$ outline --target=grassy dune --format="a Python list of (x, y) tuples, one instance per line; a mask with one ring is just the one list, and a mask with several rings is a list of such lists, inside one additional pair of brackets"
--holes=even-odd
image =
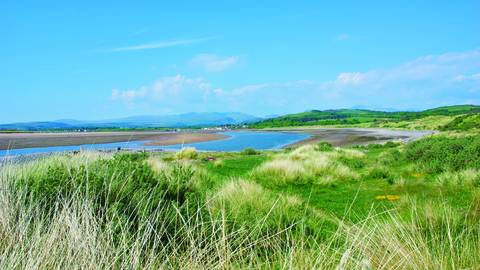
[[(480, 264), (480, 155), (480, 135), (461, 137), (444, 137), (436, 135), (407, 145), (390, 144), (383, 146), (373, 145), (347, 149), (333, 148), (327, 144), (299, 147), (290, 151), (259, 151), (199, 153), (190, 148), (166, 157), (148, 154), (103, 155), (87, 152), (74, 156), (60, 155), (22, 164), (8, 164), (0, 169), (0, 269), (50, 269), (55, 268), (78, 269), (235, 269), (240, 268), (281, 269), (285, 268), (352, 269), (474, 269)], [(202, 157), (217, 156), (217, 162), (201, 162)]]

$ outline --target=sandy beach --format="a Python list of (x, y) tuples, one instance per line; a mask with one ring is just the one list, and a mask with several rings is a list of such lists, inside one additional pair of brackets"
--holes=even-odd
[(285, 133), (304, 134), (313, 135), (310, 138), (282, 147), (284, 149), (288, 147), (294, 147), (298, 145), (316, 145), (320, 142), (325, 141), (330, 142), (334, 146), (342, 147), (356, 144), (363, 145), (371, 143), (383, 143), (389, 141), (402, 141), (406, 143), (437, 132), (432, 130), (412, 131), (396, 131), (385, 129), (373, 129), (351, 128), (344, 129), (340, 128), (305, 128), (303, 129), (276, 129), (254, 130), (250, 130), (250, 132), (276, 132)]
[[(58, 146), (63, 146), (93, 144), (109, 143), (133, 141), (149, 141), (141, 144), (145, 146), (163, 146), (194, 143), (221, 140), (231, 136), (218, 134), (214, 131), (190, 132), (184, 133), (182, 132), (146, 131), (144, 132), (89, 132), (67, 133), (0, 133), (0, 150)], [(284, 133), (305, 134), (312, 135), (312, 137), (289, 145), (284, 147), (293, 147), (297, 145), (315, 145), (322, 141), (326, 141), (332, 143), (332, 145), (341, 147), (356, 144), (383, 143), (387, 141), (399, 141), (408, 142), (436, 132), (431, 130), (421, 131), (395, 131), (384, 129), (349, 129), (305, 128), (303, 129), (277, 129), (255, 130), (237, 130), (240, 132), (273, 132)]]
[(67, 133), (0, 133), (0, 150), (31, 148), (40, 147), (63, 146), (91, 144), (110, 143), (132, 141), (153, 141), (144, 145), (165, 146), (186, 143), (184, 144), (192, 143), (212, 141), (228, 138), (230, 136), (217, 134), (212, 132), (200, 133), (166, 132), (147, 131), (143, 132), (89, 132)]

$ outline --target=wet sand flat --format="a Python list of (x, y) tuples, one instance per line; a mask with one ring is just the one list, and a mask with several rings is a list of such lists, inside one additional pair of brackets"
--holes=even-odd
[[(88, 132), (66, 133), (0, 133), (0, 150), (42, 147), (79, 145), (122, 142), (133, 141), (151, 141), (141, 144), (147, 146), (162, 146), (194, 143), (212, 141), (228, 138), (230, 136), (217, 134), (216, 131), (205, 131), (193, 133), (154, 131), (147, 131), (143, 132)], [(320, 142), (325, 141), (332, 143), (332, 145), (342, 147), (357, 144), (363, 145), (371, 143), (383, 143), (387, 141), (396, 141), (401, 140), (405, 142), (411, 141), (436, 132), (431, 130), (425, 131), (395, 131), (383, 129), (365, 129), (351, 128), (347, 129), (335, 128), (304, 128), (300, 129), (275, 129), (253, 130), (237, 130), (240, 132), (271, 132), (284, 133), (305, 134), (312, 135), (312, 137), (289, 145), (284, 147), (293, 147), (297, 145), (316, 145)]]
[(135, 141), (153, 141), (151, 145), (165, 146), (186, 143), (184, 144), (220, 140), (230, 136), (222, 135), (210, 132), (204, 133), (163, 132), (149, 131), (144, 132), (88, 132), (66, 133), (0, 133), (0, 150), (31, 148), (41, 147), (62, 146), (108, 143)]
[(140, 145), (151, 146), (162, 146), (171, 145), (186, 144), (204, 142), (219, 140), (227, 138), (231, 136), (212, 133), (173, 133), (166, 135), (160, 135), (158, 136), (150, 142), (143, 143)]
[(302, 129), (276, 129), (254, 130), (249, 130), (252, 132), (278, 132), (283, 133), (306, 134), (313, 136), (307, 139), (282, 147), (284, 149), (287, 147), (294, 147), (298, 145), (316, 145), (320, 142), (324, 141), (329, 142), (334, 146), (342, 147), (356, 144), (363, 145), (371, 143), (383, 143), (389, 141), (399, 141), (408, 142), (412, 140), (415, 140), (427, 135), (438, 132), (438, 131), (429, 130), (419, 131), (394, 131), (386, 129), (379, 129), (343, 128), (306, 128)]

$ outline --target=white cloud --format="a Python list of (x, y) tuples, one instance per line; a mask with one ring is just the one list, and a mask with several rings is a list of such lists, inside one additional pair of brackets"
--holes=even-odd
[[(299, 112), (310, 109), (348, 108), (361, 104), (401, 109), (424, 109), (429, 107), (440, 106), (446, 102), (450, 104), (460, 104), (466, 101), (477, 102), (480, 85), (480, 47), (478, 49), (461, 53), (450, 53), (437, 56), (431, 56), (421, 57), (398, 66), (384, 69), (375, 69), (364, 73), (358, 72), (345, 72), (338, 75), (336, 79), (329, 81), (302, 81), (283, 83), (269, 83), (257, 85), (249, 85), (231, 90), (227, 89), (216, 89), (212, 83), (201, 77), (191, 79), (181, 75), (170, 77), (163, 77), (137, 91), (132, 90), (126, 91), (113, 90), (110, 99), (132, 102), (146, 102), (154, 106), (171, 109), (176, 112), (203, 111), (240, 111), (260, 115)], [(476, 74), (467, 76), (461, 74)]]
[(172, 41), (166, 42), (162, 42), (150, 43), (141, 45), (126, 47), (115, 48), (107, 50), (105, 51), (109, 52), (124, 51), (136, 50), (149, 49), (163, 47), (168, 47), (182, 45), (200, 42), (203, 41), (209, 40), (211, 38), (202, 38), (204, 39), (183, 40)]
[(282, 84), (274, 83), (259, 85), (252, 85), (229, 91), (221, 91), (215, 92), (217, 98), (232, 105), (232, 109), (250, 111), (254, 111), (258, 108), (267, 108), (272, 112), (297, 112), (312, 108), (326, 109), (331, 108), (348, 108), (360, 104), (369, 104), (400, 109), (417, 108), (421, 109), (427, 106), (435, 106), (446, 100), (458, 104), (467, 99), (473, 100), (474, 94), (478, 88), (480, 75), (464, 76), (459, 80), (457, 76), (463, 72), (475, 70), (480, 68), (480, 48), (475, 50), (461, 53), (450, 53), (438, 56), (430, 56), (422, 57), (398, 66), (386, 69), (377, 69), (362, 73), (358, 72), (342, 73), (333, 81), (320, 82), (316, 81), (305, 81), (291, 82)]
[(201, 67), (208, 71), (218, 72), (223, 71), (232, 67), (236, 65), (241, 58), (246, 55), (233, 56), (229, 57), (221, 57), (214, 54), (201, 54), (189, 61), (192, 65)]
[(366, 77), (366, 75), (359, 72), (354, 72), (352, 73), (341, 73), (337, 78), (336, 82), (342, 84), (352, 84), (350, 83), (356, 84), (360, 83), (361, 80)]
[(130, 108), (134, 108), (134, 103), (142, 103), (142, 106), (151, 105), (152, 107), (159, 106), (163, 108), (167, 107), (171, 110), (180, 108), (181, 107), (194, 109), (195, 108), (203, 108), (204, 104), (211, 104), (215, 103), (214, 97), (214, 93), (212, 89), (212, 84), (207, 82), (202, 78), (200, 77), (192, 79), (178, 74), (179, 75), (168, 77), (163, 77), (151, 83), (150, 85), (144, 86), (137, 91), (133, 90), (121, 91), (117, 89), (113, 89), (111, 95), (109, 96), (109, 100), (119, 100), (124, 101), (125, 105)]
[(471, 80), (476, 80), (480, 81), (480, 73), (470, 76), (465, 76), (461, 75), (456, 77), (457, 82), (458, 81)]
[(470, 99), (463, 102), (462, 104), (468, 105), (472, 105), (476, 104), (476, 105), (480, 104), (480, 98), (473, 98), (475, 99)]
[(129, 35), (128, 36), (128, 37), (131, 36), (137, 35), (148, 30), (149, 29), (141, 29)]
[(335, 41), (343, 41), (351, 39), (349, 38), (351, 37), (347, 34), (340, 34), (342, 35), (338, 35), (334, 40)]
[(154, 99), (163, 101), (169, 103), (181, 102), (193, 99), (196, 99), (199, 95), (203, 95), (204, 91), (204, 84), (202, 84), (203, 79), (200, 77), (193, 79), (185, 78), (187, 77), (178, 75), (171, 77), (163, 77), (154, 82), (149, 88), (150, 94)]
[(118, 100), (131, 101), (138, 97), (142, 97), (145, 96), (147, 88), (143, 87), (141, 89), (137, 91), (133, 90), (123, 91), (120, 93), (121, 92), (117, 89), (113, 89), (112, 92), (112, 93), (109, 97), (110, 100)]

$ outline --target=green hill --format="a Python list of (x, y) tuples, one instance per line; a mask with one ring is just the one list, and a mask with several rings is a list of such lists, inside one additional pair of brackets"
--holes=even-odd
[[(421, 122), (421, 126), (411, 128), (439, 129), (455, 120), (455, 116), (464, 115), (466, 117), (480, 113), (480, 106), (474, 105), (462, 105), (458, 106), (452, 106), (442, 107), (416, 112), (407, 112), (403, 111), (395, 112), (387, 112), (367, 110), (350, 110), (346, 109), (328, 110), (315, 110), (295, 114), (285, 115), (280, 117), (267, 119), (250, 124), (249, 126), (256, 129), (286, 127), (305, 126), (331, 126), (360, 127), (409, 128), (413, 122), (417, 123)], [(468, 120), (474, 123), (467, 126), (475, 126), (475, 120)]]

